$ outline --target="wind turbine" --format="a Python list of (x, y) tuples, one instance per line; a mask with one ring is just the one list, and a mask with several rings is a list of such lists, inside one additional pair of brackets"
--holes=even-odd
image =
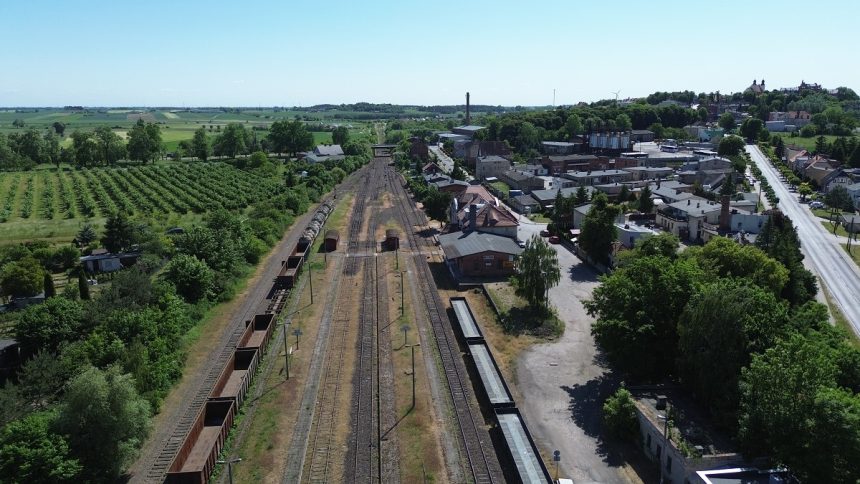
[(619, 91), (615, 92), (610, 92), (615, 95), (615, 104), (617, 105), (618, 96), (621, 91), (620, 89)]

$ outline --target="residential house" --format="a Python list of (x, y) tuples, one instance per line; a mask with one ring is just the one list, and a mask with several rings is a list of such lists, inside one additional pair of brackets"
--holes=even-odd
[(458, 231), (439, 236), (439, 242), (446, 259), (446, 264), (456, 280), (465, 277), (507, 277), (515, 272), (515, 259), (523, 251), (517, 244), (514, 238), (489, 233), (474, 231)]
[[(531, 193), (532, 197), (537, 201), (543, 209), (550, 207), (554, 204), (556, 198), (559, 193), (564, 197), (568, 197), (575, 196), (579, 189), (578, 187), (567, 187), (569, 188), (564, 188), (544, 190), (536, 190)], [(590, 187), (585, 187), (589, 198), (590, 199), (594, 191), (596, 191), (594, 187), (588, 186)]]
[(702, 238), (703, 224), (707, 223), (713, 225), (718, 224), (721, 208), (720, 204), (697, 197), (692, 198), (664, 205), (657, 210), (656, 223), (682, 240), (697, 241)]
[[(860, 215), (852, 214), (848, 214), (842, 213), (840, 221), (844, 228), (845, 228), (846, 232), (854, 234), (860, 232)], [(856, 207), (856, 201), (855, 204)]]
[(457, 227), (463, 218), (465, 212), (470, 206), (475, 205), (481, 207), (488, 204), (495, 205), (499, 205), (498, 201), (485, 187), (478, 185), (467, 185), (453, 197), (449, 211), (449, 219), (453, 227)]
[(618, 241), (625, 247), (629, 249), (633, 248), (638, 240), (645, 239), (658, 234), (654, 230), (645, 226), (630, 222), (618, 223), (615, 224)]
[(522, 214), (527, 214), (539, 212), (541, 209), (540, 203), (533, 197), (529, 194), (525, 194), (512, 197), (509, 200), (510, 207)]
[[(592, 208), (592, 204), (586, 203), (574, 207), (572, 217), (572, 229), (581, 229), (585, 218)], [(615, 222), (617, 224), (624, 224), (625, 220), (624, 214), (620, 214), (616, 217)]]
[(662, 185), (651, 185), (650, 188), (652, 193), (651, 197), (654, 199), (659, 199), (668, 204), (669, 204), (695, 197), (690, 191), (689, 192), (689, 185), (682, 185), (688, 188), (688, 189), (676, 188), (671, 187), (668, 183), (664, 182)]
[(856, 208), (860, 208), (860, 183), (852, 183), (854, 184), (846, 185), (846, 189), (849, 195), (852, 199)]
[(500, 178), (502, 174), (511, 168), (511, 161), (500, 156), (483, 156), (485, 157), (480, 157), (476, 160), (475, 169), (476, 178), (483, 181), (491, 177)]
[(542, 153), (549, 155), (569, 155), (581, 151), (582, 147), (582, 143), (561, 142), (553, 141), (545, 141), (541, 143)]
[(456, 195), (460, 193), (469, 187), (469, 183), (461, 180), (455, 180), (449, 177), (446, 177), (441, 180), (432, 182), (432, 185), (436, 187), (438, 190), (451, 193)]
[(562, 177), (573, 181), (575, 186), (590, 186), (600, 184), (604, 184), (628, 181), (633, 179), (633, 174), (627, 171), (613, 169), (613, 170), (577, 171), (564, 173)]
[(339, 161), (344, 159), (345, 157), (344, 153), (340, 145), (333, 144), (335, 145), (317, 145), (312, 152), (306, 153), (304, 159), (312, 163), (319, 163), (327, 161)]
[(120, 253), (116, 254), (110, 253), (105, 249), (94, 249), (90, 255), (78, 258), (84, 269), (90, 273), (99, 273), (114, 272), (133, 265), (136, 263), (141, 254), (138, 252)]
[(458, 147), (463, 151), (459, 154), (454, 154), (461, 157), (466, 161), (466, 165), (470, 167), (474, 167), (476, 161), (479, 157), (490, 156), (498, 156), (511, 159), (512, 155), (512, 151), (506, 142), (502, 141), (469, 140), (460, 144), (455, 144), (455, 150), (456, 152)]
[(476, 231), (516, 238), (519, 224), (517, 217), (504, 207), (491, 204), (485, 204), (481, 206), (472, 205), (458, 214), (462, 217), (459, 221), (459, 228), (463, 231)]
[(524, 192), (529, 192), (533, 190), (543, 190), (545, 186), (545, 183), (543, 179), (537, 176), (520, 171), (508, 170), (500, 175), (498, 178), (505, 183), (512, 189), (521, 190)]
[(812, 115), (805, 111), (795, 110), (797, 111), (779, 112), (769, 112), (767, 123), (776, 122), (782, 122), (784, 126), (793, 126), (796, 130), (810, 123)]
[(817, 155), (810, 160), (803, 171), (804, 176), (814, 182), (818, 188), (827, 193), (828, 186), (831, 182), (842, 174), (841, 168), (834, 167), (832, 161), (822, 156)]
[(422, 174), (427, 175), (436, 175), (444, 173), (441, 167), (434, 162), (430, 162), (422, 167)]

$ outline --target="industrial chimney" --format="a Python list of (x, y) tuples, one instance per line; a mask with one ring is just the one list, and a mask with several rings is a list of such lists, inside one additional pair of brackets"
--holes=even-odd
[(471, 125), (470, 110), (470, 94), (468, 91), (466, 94), (466, 103), (465, 124), (467, 125)]
[(471, 204), (469, 207), (469, 230), (473, 231), (477, 231), (477, 218), (478, 206), (475, 204)]
[(728, 195), (722, 195), (721, 200), (721, 211), (719, 219), (719, 230), (725, 232), (729, 232), (731, 229), (730, 196)]

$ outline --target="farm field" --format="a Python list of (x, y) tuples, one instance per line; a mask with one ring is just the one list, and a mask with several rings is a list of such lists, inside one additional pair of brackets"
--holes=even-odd
[[(11, 125), (14, 120), (19, 119), (25, 121), (25, 129), (32, 127), (42, 130), (50, 129), (54, 122), (63, 123), (66, 127), (61, 145), (67, 147), (71, 145), (70, 134), (76, 129), (91, 130), (99, 126), (108, 125), (124, 139), (129, 128), (140, 118), (160, 124), (162, 137), (167, 152), (173, 152), (180, 142), (192, 139), (194, 131), (202, 126), (206, 127), (211, 140), (220, 133), (220, 128), (229, 123), (238, 122), (249, 128), (256, 128), (257, 139), (263, 139), (268, 133), (268, 127), (272, 122), (285, 119), (291, 120), (298, 116), (312, 123), (326, 123), (346, 125), (350, 130), (350, 134), (354, 137), (370, 134), (370, 123), (338, 118), (338, 112), (312, 113), (297, 111), (279, 111), (267, 110), (234, 112), (210, 111), (156, 110), (124, 109), (101, 109), (94, 111), (69, 111), (53, 108), (37, 110), (0, 110), (0, 133), (14, 133), (22, 130)], [(315, 144), (331, 143), (331, 133), (324, 131), (313, 131)]]
[(139, 166), (75, 170), (71, 169), (44, 169), (26, 172), (12, 172), (0, 173), (0, 243), (12, 243), (25, 240), (46, 239), (58, 242), (72, 239), (82, 223), (87, 219), (99, 225), (112, 211), (121, 210), (129, 214), (153, 217), (163, 222), (178, 225), (198, 219), (203, 213), (222, 208), (232, 210), (245, 208), (251, 204), (269, 197), (278, 191), (280, 180), (276, 177), (264, 177), (238, 169), (225, 163), (210, 162), (206, 163), (180, 163)]

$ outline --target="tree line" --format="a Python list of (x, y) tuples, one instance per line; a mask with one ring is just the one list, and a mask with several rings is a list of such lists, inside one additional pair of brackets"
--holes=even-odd
[(10, 295), (30, 295), (43, 289), (50, 297), (42, 304), (28, 307), (14, 316), (14, 333), (27, 359), (12, 381), (0, 388), (0, 401), (5, 407), (0, 419), (0, 477), (3, 482), (114, 482), (134, 459), (149, 432), (151, 418), (174, 383), (182, 376), (185, 356), (184, 337), (216, 303), (232, 298), (237, 283), (280, 238), (293, 219), (370, 158), (367, 153), (327, 166), (295, 162), (290, 168), (279, 193), (243, 212), (220, 210), (208, 214), (202, 223), (173, 236), (157, 231), (148, 219), (130, 217), (120, 212), (110, 215), (102, 229), (84, 224), (76, 238), (77, 245), (91, 249), (100, 243), (114, 253), (135, 249), (142, 254), (135, 266), (117, 273), (93, 296), (81, 271), (78, 285), (70, 284), (59, 294), (49, 292), (45, 273), (77, 265), (78, 248), (53, 250), (41, 244), (10, 246), (0, 250), (2, 285), (6, 292), (6, 277), (20, 277), (29, 281), (10, 290)]
[[(747, 457), (770, 456), (775, 464), (787, 465), (802, 481), (854, 483), (860, 476), (860, 350), (849, 342), (843, 332), (830, 325), (827, 308), (813, 299), (817, 291), (816, 278), (803, 267), (799, 240), (792, 221), (779, 212), (773, 212), (753, 245), (741, 245), (727, 238), (715, 238), (703, 247), (689, 248), (679, 253), (677, 239), (667, 234), (646, 239), (619, 259), (617, 270), (604, 277), (585, 307), (596, 320), (591, 333), (610, 361), (633, 383), (673, 381), (682, 384), (707, 412), (713, 422), (734, 438)], [(609, 408), (614, 412), (621, 402), (613, 401)]]

